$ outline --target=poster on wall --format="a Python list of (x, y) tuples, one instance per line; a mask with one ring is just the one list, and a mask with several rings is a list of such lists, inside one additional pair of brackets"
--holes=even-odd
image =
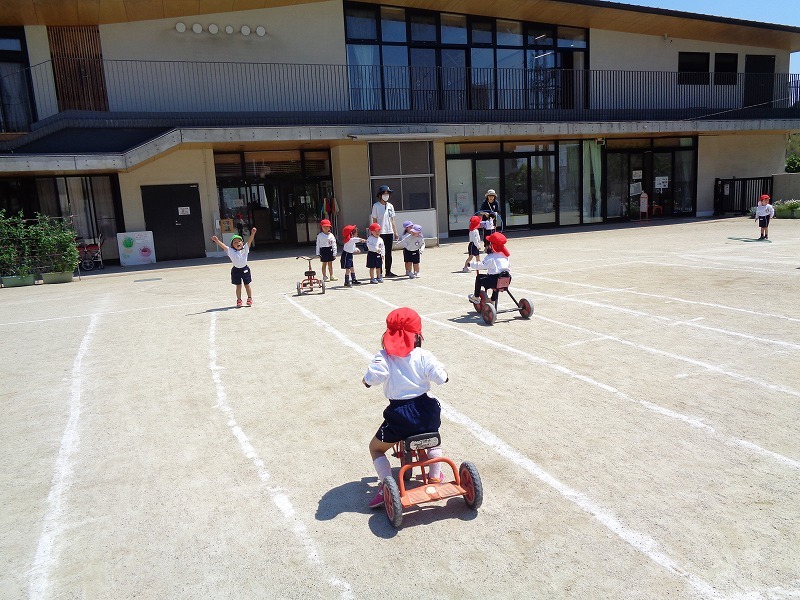
[(121, 265), (126, 266), (148, 264), (156, 263), (156, 259), (153, 240), (153, 235), (151, 231), (141, 231), (137, 232), (126, 232), (117, 234), (117, 240)]

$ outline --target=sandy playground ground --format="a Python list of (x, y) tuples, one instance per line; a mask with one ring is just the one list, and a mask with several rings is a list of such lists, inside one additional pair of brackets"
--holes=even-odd
[[(467, 239), (450, 240), (423, 253), (422, 278), (345, 289), (342, 277), (323, 294), (294, 295), (305, 266), (292, 252), (251, 254), (255, 306), (235, 310), (227, 261), (209, 260), (95, 272), (70, 284), (0, 289), (2, 434), (0, 598), (50, 599), (375, 598), (421, 594), (428, 598), (643, 599), (797, 599), (800, 590), (800, 220), (774, 220), (768, 242), (758, 242), (754, 221), (741, 217), (511, 234), (512, 291), (533, 301), (536, 314), (527, 321), (509, 312), (487, 327), (466, 301), (474, 277), (461, 272)], [(380, 389), (365, 389), (359, 382), (378, 345), (387, 312), (406, 304), (424, 316), (425, 345), (448, 367), (450, 382), (433, 390), (443, 404), (442, 434), (446, 456), (475, 463), (483, 480), (484, 504), (476, 513), (457, 498), (405, 513), (401, 530), (392, 529), (384, 512), (366, 508), (377, 484), (367, 448), (386, 402)], [(363, 280), (364, 256), (355, 259)]]

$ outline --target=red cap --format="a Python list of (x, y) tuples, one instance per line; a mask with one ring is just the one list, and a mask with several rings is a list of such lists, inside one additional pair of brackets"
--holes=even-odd
[(357, 229), (357, 225), (348, 225), (343, 228), (343, 243), (347, 243), (351, 239), (353, 232)]
[(484, 238), (490, 242), (493, 251), (504, 254), (506, 257), (510, 256), (510, 252), (506, 249), (505, 245), (507, 242), (507, 238), (502, 233), (496, 232)]
[(415, 336), (422, 333), (421, 319), (417, 312), (409, 308), (404, 307), (393, 310), (389, 313), (386, 319), (387, 329), (383, 337), (383, 345), (386, 352), (390, 355), (401, 357), (408, 356), (415, 347)]
[(369, 230), (372, 231), (378, 231), (378, 233), (381, 229), (381, 225), (377, 223), (373, 223), (369, 226)]
[(761, 201), (768, 200), (766, 201), (770, 200), (770, 196), (766, 194), (762, 194), (760, 198)]
[(470, 218), (469, 226), (469, 230), (472, 231), (480, 227), (481, 221), (481, 217), (477, 215), (475, 215)]
[(332, 226), (330, 220), (326, 219), (324, 219), (320, 221), (320, 226), (323, 227), (330, 227)]

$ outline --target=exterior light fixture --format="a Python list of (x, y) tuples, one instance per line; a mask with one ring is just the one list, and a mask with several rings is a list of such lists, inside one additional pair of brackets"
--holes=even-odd
[(210, 33), (215, 35), (219, 32), (219, 28), (218, 25), (211, 23), (208, 27), (209, 34)]
[(175, 26), (176, 31), (180, 33), (184, 33), (185, 32), (187, 28), (185, 23), (181, 22), (177, 22)]
[(201, 33), (203, 29), (201, 24), (196, 23), (192, 25), (192, 31), (197, 34)]
[(247, 36), (249, 35), (251, 31), (249, 26), (245, 25), (243, 25), (240, 30), (242, 34), (242, 35)]
[(225, 30), (227, 34), (231, 34), (235, 31), (234, 30), (233, 26), (229, 25), (225, 27)]
[(258, 26), (256, 29), (256, 34), (260, 37), (262, 37), (266, 35), (266, 29), (262, 26)]

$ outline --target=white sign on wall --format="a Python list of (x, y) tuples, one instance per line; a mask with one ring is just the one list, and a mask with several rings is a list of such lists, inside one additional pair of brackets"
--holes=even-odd
[(123, 266), (148, 264), (157, 262), (156, 261), (153, 239), (153, 235), (151, 231), (141, 231), (137, 232), (117, 233), (117, 240), (120, 259), (120, 264)]
[(655, 177), (655, 189), (665, 189), (669, 188), (669, 177), (664, 176), (662, 177)]
[(633, 170), (632, 173), (632, 179), (635, 180), (641, 180), (642, 178), (642, 170)]

